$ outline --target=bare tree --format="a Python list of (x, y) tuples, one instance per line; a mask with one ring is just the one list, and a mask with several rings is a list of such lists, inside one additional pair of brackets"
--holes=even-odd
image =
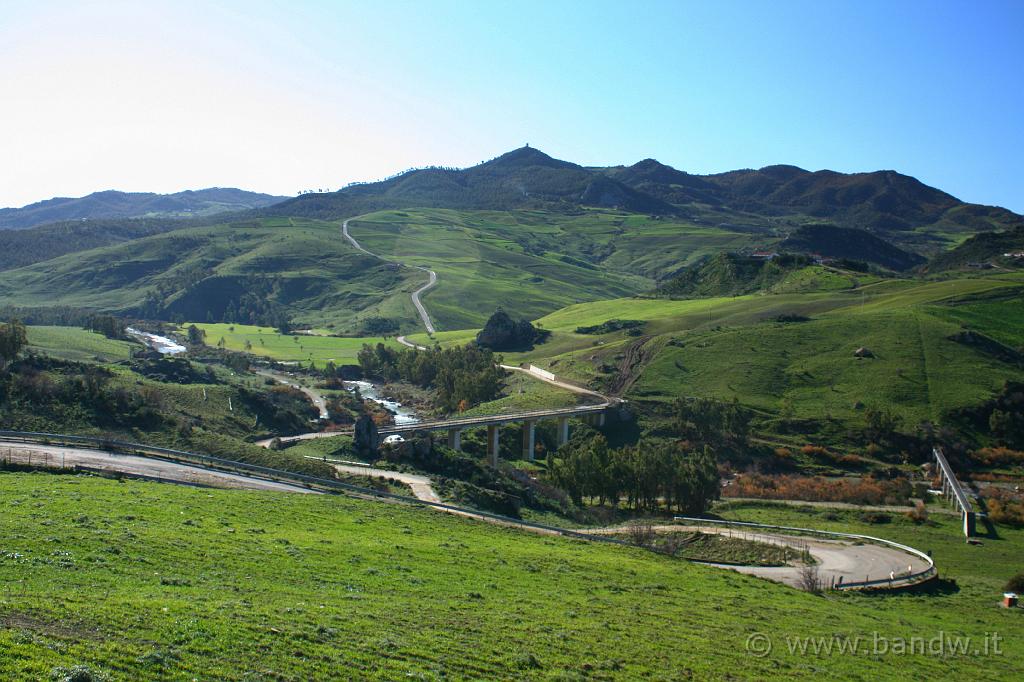
[(816, 594), (823, 592), (824, 581), (816, 564), (807, 564), (800, 568), (798, 586), (801, 590)]
[(627, 528), (628, 537), (631, 544), (641, 547), (649, 548), (654, 544), (655, 532), (650, 522), (638, 521), (633, 521)]

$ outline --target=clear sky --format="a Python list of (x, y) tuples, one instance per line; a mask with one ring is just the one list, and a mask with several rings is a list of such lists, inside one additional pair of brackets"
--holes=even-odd
[(211, 186), (230, 186), (281, 194), (379, 178), (415, 165), (471, 165), (528, 142), (554, 156), (589, 165), (628, 164), (650, 156), (688, 172), (705, 173), (780, 163), (845, 171), (896, 169), (972, 202), (999, 204), (1024, 213), (1024, 0), (956, 2), (933, 1), (607, 1), (313, 2), (16, 1), (0, 0), (0, 206), (16, 206), (54, 196), (76, 196), (103, 189), (167, 192)]

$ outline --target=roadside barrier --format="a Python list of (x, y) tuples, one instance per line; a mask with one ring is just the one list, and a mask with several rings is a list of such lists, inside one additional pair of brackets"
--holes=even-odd
[(267, 480), (296, 484), (311, 489), (316, 489), (328, 492), (345, 492), (358, 495), (389, 499), (415, 505), (439, 509), (465, 516), (491, 519), (501, 523), (589, 541), (625, 545), (630, 544), (615, 538), (592, 534), (524, 520), (484, 511), (420, 499), (333, 480), (195, 453), (111, 439), (60, 434), (0, 430), (0, 440), (25, 442), (43, 445), (62, 445), (72, 447), (87, 447), (113, 453), (132, 454), (185, 464), (197, 465), (208, 469), (230, 473), (238, 473)]
[(742, 528), (752, 528), (815, 535), (830, 539), (840, 539), (874, 543), (895, 548), (918, 557), (926, 562), (928, 567), (922, 571), (910, 573), (891, 578), (869, 579), (862, 581), (836, 582), (831, 585), (832, 589), (840, 590), (853, 589), (867, 589), (885, 587), (901, 588), (923, 583), (938, 577), (938, 572), (931, 557), (925, 553), (912, 547), (877, 537), (864, 535), (795, 527), (780, 526), (747, 522), (677, 516), (673, 520), (699, 525), (703, 524), (723, 526), (734, 526)]

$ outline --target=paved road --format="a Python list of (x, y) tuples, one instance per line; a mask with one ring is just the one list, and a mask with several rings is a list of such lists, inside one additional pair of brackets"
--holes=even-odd
[[(427, 268), (419, 266), (412, 266), (429, 274), (428, 281), (425, 285), (414, 291), (411, 296), (412, 301), (418, 312), (428, 333), (432, 335), (436, 331), (427, 312), (420, 299), (420, 294), (432, 287), (436, 285), (437, 279), (436, 272)], [(349, 219), (343, 220), (342, 229), (343, 237), (347, 240), (358, 250), (366, 254), (387, 262), (394, 262), (379, 255), (371, 252), (365, 248), (349, 233), (348, 228)]]
[(417, 350), (428, 350), (427, 347), (417, 344), (411, 342), (407, 340), (405, 336), (399, 336), (395, 338), (397, 342), (407, 347)]
[(299, 383), (294, 379), (284, 374), (272, 370), (262, 369), (256, 369), (254, 373), (271, 378), (280, 383), (290, 386), (299, 390), (305, 394), (313, 403), (319, 411), (321, 419), (327, 419), (329, 416), (326, 400), (321, 394), (314, 390)]
[[(872, 544), (857, 544), (845, 541), (759, 532), (750, 532), (720, 527), (671, 525), (653, 527), (657, 532), (695, 532), (724, 534), (776, 545), (782, 544), (801, 551), (806, 548), (818, 563), (819, 576), (826, 586), (842, 578), (844, 583), (887, 578), (892, 574), (896, 577), (925, 570), (929, 566), (923, 559), (895, 548)], [(753, 566), (738, 566), (708, 562), (712, 565), (769, 579), (796, 587), (800, 586), (801, 568), (797, 566), (767, 567)], [(583, 531), (601, 534), (622, 533), (625, 529), (620, 527)]]
[(318, 492), (296, 485), (238, 474), (218, 471), (190, 465), (139, 456), (110, 453), (99, 450), (18, 442), (0, 441), (0, 460), (52, 467), (74, 467), (75, 465), (107, 471), (147, 477), (173, 482), (214, 487), (287, 492), (312, 493)]

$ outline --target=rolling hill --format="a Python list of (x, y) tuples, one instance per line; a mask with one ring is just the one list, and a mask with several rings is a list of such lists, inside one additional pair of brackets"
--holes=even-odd
[(772, 236), (780, 228), (826, 221), (840, 226), (866, 230), (915, 252), (930, 253), (943, 249), (959, 236), (983, 230), (1006, 229), (1024, 224), (1024, 218), (1005, 209), (965, 203), (912, 177), (892, 171), (847, 174), (826, 170), (812, 172), (792, 166), (780, 165), (708, 175), (691, 175), (649, 158), (627, 167), (587, 168), (551, 157), (534, 148), (523, 147), (479, 165), (464, 169), (432, 168), (409, 171), (380, 182), (354, 185), (334, 193), (299, 196), (266, 209), (269, 215), (301, 215), (326, 219), (349, 217), (374, 210), (419, 207), (492, 210), (537, 209), (572, 212), (584, 207), (617, 208), (631, 212), (686, 217), (711, 225), (723, 225)]
[(78, 198), (54, 198), (18, 208), (0, 208), (0, 229), (22, 229), (50, 223), (96, 219), (151, 218), (174, 218), (204, 216), (264, 207), (282, 201), (281, 197), (230, 188), (209, 188), (200, 190), (189, 190), (171, 194), (129, 193), (112, 190), (97, 192)]

